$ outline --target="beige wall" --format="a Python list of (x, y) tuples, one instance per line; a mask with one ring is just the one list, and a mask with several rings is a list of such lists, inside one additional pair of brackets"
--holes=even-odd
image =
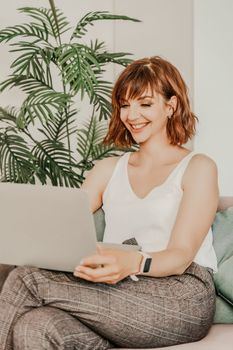
[[(192, 0), (97, 0), (55, 0), (57, 7), (63, 10), (66, 15), (73, 25), (85, 14), (90, 11), (105, 10), (119, 14), (123, 14), (140, 19), (142, 23), (119, 21), (114, 23), (109, 21), (96, 22), (94, 27), (90, 28), (90, 34), (85, 37), (86, 42), (91, 37), (96, 37), (106, 41), (109, 50), (124, 51), (134, 53), (134, 58), (136, 58), (158, 54), (172, 61), (181, 71), (191, 91), (191, 96), (193, 89), (193, 45), (192, 6)], [(15, 0), (5, 2), (4, 9), (0, 14), (0, 19), (1, 27), (18, 23), (22, 20), (22, 16), (17, 13), (16, 9), (23, 6), (47, 6), (48, 0)], [(1, 64), (0, 81), (9, 73), (9, 57), (6, 46), (0, 45)], [(11, 103), (20, 104), (20, 94), (12, 92), (0, 96), (0, 104), (6, 105)], [(112, 68), (109, 73), (109, 78), (114, 79), (114, 75), (118, 73), (120, 69), (116, 69), (116, 73)]]
[(181, 71), (192, 93), (193, 87), (193, 17), (192, 0), (145, 0), (141, 1), (129, 0), (115, 0), (115, 9), (116, 13), (128, 14), (141, 20), (142, 23), (132, 26), (126, 23), (115, 23), (115, 29), (116, 33), (115, 38), (115, 50), (128, 50), (134, 53), (136, 58), (153, 55), (160, 55), (166, 58), (175, 64)]
[(194, 146), (195, 150), (206, 153), (216, 161), (219, 173), (219, 186), (221, 195), (233, 195), (233, 158), (232, 154), (233, 146), (233, 104), (232, 102), (233, 90), (232, 84), (233, 80), (233, 0), (194, 0), (194, 59), (195, 111), (200, 120), (197, 134)]

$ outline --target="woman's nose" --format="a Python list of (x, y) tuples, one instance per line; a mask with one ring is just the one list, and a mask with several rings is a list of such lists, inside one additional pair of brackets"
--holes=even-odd
[(137, 108), (134, 107), (132, 108), (133, 107), (129, 108), (128, 113), (128, 120), (135, 120), (139, 118), (140, 118), (140, 113)]

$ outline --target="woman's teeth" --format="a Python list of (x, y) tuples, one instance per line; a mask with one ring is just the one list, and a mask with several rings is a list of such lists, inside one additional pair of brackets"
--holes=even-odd
[(138, 129), (136, 130), (143, 128), (146, 124), (147, 126), (147, 123), (144, 123), (140, 124), (131, 124), (131, 127), (134, 129)]

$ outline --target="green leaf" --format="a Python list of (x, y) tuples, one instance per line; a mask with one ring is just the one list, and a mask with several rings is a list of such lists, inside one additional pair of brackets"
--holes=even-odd
[(127, 20), (137, 22), (141, 22), (137, 19), (135, 19), (127, 16), (121, 15), (117, 15), (111, 14), (107, 11), (97, 11), (93, 12), (90, 12), (85, 15), (78, 23), (71, 37), (71, 41), (74, 38), (80, 38), (84, 35), (86, 34), (88, 25), (93, 25), (93, 22), (99, 20)]
[(111, 151), (112, 152), (120, 149), (115, 148), (111, 145), (112, 146), (106, 146), (102, 144), (102, 142), (107, 132), (107, 128), (106, 123), (102, 123), (98, 121), (98, 118), (93, 116), (89, 122), (84, 123), (84, 126), (80, 129), (78, 129), (77, 138), (77, 145), (79, 153), (83, 159), (83, 163), (88, 162), (92, 163), (98, 159), (102, 159), (102, 154), (106, 154)]
[(5, 107), (7, 108), (0, 107), (0, 122), (10, 122), (10, 124), (14, 126), (16, 125), (17, 117), (18, 112), (17, 111), (15, 107)]
[(2, 134), (0, 140), (0, 169), (2, 177), (4, 181), (11, 182), (23, 183), (34, 182), (34, 177), (33, 175), (35, 167), (34, 166), (33, 158), (27, 145), (24, 139), (20, 136), (16, 134), (10, 134), (6, 133)]
[(18, 37), (18, 36), (23, 37), (32, 38), (36, 38), (40, 40), (40, 41), (44, 41), (48, 43), (48, 32), (46, 27), (44, 26), (40, 27), (35, 24), (33, 24), (33, 26), (30, 22), (29, 24), (25, 24), (13, 26), (8, 27), (0, 31), (0, 42), (8, 42)]
[(31, 77), (21, 75), (19, 76), (13, 76), (9, 79), (4, 82), (1, 87), (2, 90), (10, 86), (20, 86), (24, 92), (25, 92), (29, 95), (24, 101), (20, 109), (19, 117), (20, 124), (25, 123), (26, 126), (30, 122), (34, 123), (34, 119), (38, 118), (41, 122), (46, 121), (50, 118), (53, 119), (55, 113), (61, 110), (67, 106), (67, 103), (71, 101), (71, 96), (67, 94), (61, 92), (57, 92), (48, 86), (42, 81), (37, 80)]
[(77, 112), (76, 110), (71, 110), (66, 112), (65, 110), (61, 113), (57, 113), (55, 114), (53, 119), (49, 119), (46, 123), (43, 123), (43, 129), (38, 129), (42, 134), (46, 136), (46, 138), (52, 140), (57, 141), (61, 141), (67, 138), (67, 135), (71, 135), (77, 132), (77, 127), (72, 125), (76, 124), (76, 118), (73, 117), (76, 116)]
[(81, 97), (82, 99), (85, 92), (92, 93), (94, 83), (97, 82), (96, 77), (96, 69), (98, 73), (100, 70), (100, 66), (98, 62), (95, 57), (95, 53), (91, 49), (84, 45), (75, 44), (71, 45), (63, 45), (61, 54), (58, 59), (61, 69), (63, 73), (63, 77), (66, 83), (70, 85), (71, 91), (75, 94), (80, 91)]
[(36, 79), (46, 82), (45, 76), (44, 61), (41, 55), (41, 51), (40, 47), (36, 47), (34, 44), (21, 42), (17, 44), (18, 48), (10, 51), (13, 52), (22, 52), (22, 54), (12, 63), (11, 68), (15, 68), (13, 72), (14, 75), (21, 75), (25, 74), (26, 76), (30, 76), (30, 75)]
[(24, 7), (19, 9), (19, 11), (26, 14), (33, 18), (36, 22), (35, 24), (33, 23), (31, 24), (35, 25), (42, 30), (46, 27), (46, 29), (50, 35), (56, 39), (62, 34), (68, 30), (68, 22), (62, 11), (56, 9), (56, 17), (54, 17), (54, 13), (52, 9), (41, 8), (29, 7)]
[(30, 120), (33, 124), (34, 119), (38, 118), (42, 124), (45, 120), (45, 122), (49, 119), (54, 119), (54, 113), (55, 113), (65, 107), (69, 100), (70, 100), (70, 96), (63, 93), (59, 93), (52, 90), (45, 90), (30, 94), (28, 98), (24, 102), (22, 106), (20, 115), (25, 121)]
[(38, 166), (43, 170), (47, 178), (51, 181), (52, 185), (57, 186), (75, 187), (79, 187), (83, 180), (83, 177), (78, 174), (73, 169), (77, 167), (73, 158), (69, 162), (69, 153), (62, 143), (50, 140), (45, 140), (38, 143), (32, 152), (37, 161)]
[(112, 87), (111, 83), (99, 79), (94, 85), (93, 83), (93, 89), (89, 95), (90, 99), (90, 103), (93, 103), (96, 108), (96, 111), (99, 112), (99, 120), (105, 119), (106, 120), (110, 117), (111, 113), (111, 95)]

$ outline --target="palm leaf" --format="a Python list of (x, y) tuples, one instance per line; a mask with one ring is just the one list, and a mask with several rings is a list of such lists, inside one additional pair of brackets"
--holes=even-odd
[(107, 130), (106, 123), (100, 123), (97, 117), (92, 116), (89, 122), (85, 123), (82, 128), (78, 130), (77, 136), (78, 138), (77, 143), (78, 151), (82, 158), (82, 159), (78, 164), (82, 169), (82, 175), (93, 167), (96, 161), (107, 157), (120, 155), (127, 150), (125, 149), (116, 148), (114, 145), (104, 145), (103, 140), (106, 134)]
[(109, 63), (109, 62), (118, 64), (124, 66), (126, 66), (132, 62), (132, 59), (125, 57), (127, 55), (131, 55), (128, 53), (120, 53), (122, 52), (116, 53), (110, 53), (105, 51), (103, 52), (98, 54), (97, 52), (96, 57), (99, 63)]
[(90, 12), (88, 13), (83, 17), (81, 19), (78, 23), (71, 37), (71, 41), (74, 38), (80, 38), (84, 35), (86, 34), (88, 25), (93, 25), (93, 22), (99, 20), (128, 20), (136, 22), (141, 22), (138, 20), (127, 16), (110, 14), (108, 11), (96, 11), (94, 12)]
[(14, 75), (21, 75), (25, 74), (27, 76), (31, 76), (46, 83), (45, 74), (45, 70), (43, 66), (44, 60), (44, 55), (42, 58), (41, 53), (42, 49), (34, 44), (36, 43), (20, 42), (16, 44), (18, 47), (17, 49), (9, 50), (12, 52), (22, 52), (22, 55), (21, 55), (12, 63), (11, 68), (16, 68), (13, 72)]
[(104, 42), (100, 42), (97, 38), (94, 42), (92, 40), (91, 43), (91, 49), (95, 52), (96, 58), (100, 64), (105, 64), (110, 62), (113, 63), (119, 64), (125, 66), (126, 66), (133, 61), (130, 59), (124, 56), (130, 56), (131, 54), (132, 53), (117, 52), (113, 52), (113, 53), (106, 51), (105, 47)]
[(78, 135), (77, 133), (78, 138), (77, 143), (77, 148), (82, 158), (86, 160), (91, 156), (91, 153), (93, 145), (97, 142), (96, 139), (102, 136), (103, 132), (103, 127), (100, 123), (97, 127), (97, 118), (93, 116), (90, 120), (89, 122), (84, 123), (83, 127), (82, 128), (78, 130)]
[(39, 39), (39, 41), (44, 41), (48, 44), (48, 32), (46, 27), (45, 26), (41, 27), (37, 26), (34, 22), (33, 26), (32, 23), (27, 24), (17, 25), (13, 27), (11, 26), (4, 29), (0, 31), (0, 42), (8, 42), (18, 37), (18, 36), (23, 37), (30, 37), (35, 39)]
[(29, 182), (34, 183), (34, 177), (33, 175), (35, 168), (32, 156), (28, 147), (24, 139), (20, 136), (16, 134), (9, 134), (7, 133), (1, 134), (0, 147), (0, 167), (2, 178), (3, 180), (8, 182), (27, 183)]
[(100, 160), (107, 157), (118, 156), (124, 151), (119, 149), (111, 145), (105, 145), (101, 142), (93, 147), (92, 154), (92, 158), (93, 162), (97, 160)]
[(54, 141), (50, 140), (44, 140), (37, 144), (32, 151), (33, 155), (37, 159), (37, 163), (40, 169), (42, 169), (47, 179), (49, 179), (54, 186), (79, 187), (83, 180), (83, 177), (76, 173), (73, 169), (77, 167), (73, 158), (71, 158), (71, 163), (69, 160), (70, 156), (68, 151), (61, 142)]
[(19, 11), (26, 14), (33, 18), (36, 22), (37, 23), (32, 23), (33, 27), (35, 25), (42, 30), (45, 26), (50, 35), (56, 39), (60, 37), (59, 36), (65, 32), (69, 29), (68, 24), (69, 24), (66, 18), (61, 10), (56, 9), (56, 17), (54, 17), (54, 13), (52, 9), (40, 8), (28, 7), (24, 7), (19, 9)]
[(54, 113), (61, 110), (65, 107), (70, 97), (70, 96), (50, 90), (45, 90), (35, 93), (37, 94), (32, 94), (24, 101), (22, 106), (20, 112), (19, 118), (27, 124), (29, 120), (34, 124), (34, 119), (38, 118), (41, 123), (48, 120), (49, 118), (54, 119)]
[(43, 81), (38, 80), (33, 77), (22, 76), (12, 76), (7, 80), (2, 83), (1, 89), (2, 91), (8, 87), (21, 86), (22, 90), (28, 94), (28, 96), (23, 103), (20, 110), (19, 117), (19, 124), (22, 127), (30, 122), (34, 123), (34, 119), (37, 118), (43, 123), (43, 121), (47, 121), (49, 118), (53, 119), (55, 113), (66, 107), (67, 103), (70, 102), (70, 95), (55, 91), (44, 83)]
[(66, 114), (64, 110), (62, 113), (56, 113), (53, 119), (48, 119), (46, 123), (43, 123), (43, 129), (38, 128), (39, 131), (45, 135), (48, 139), (56, 141), (61, 141), (65, 139), (66, 139), (67, 135), (71, 136), (73, 134), (77, 132), (77, 127), (72, 125), (76, 124), (76, 118), (73, 117), (76, 116), (77, 111), (75, 110), (70, 110)]
[(9, 124), (15, 126), (17, 121), (17, 117), (18, 113), (15, 107), (9, 107), (9, 106), (5, 108), (1, 107), (0, 108), (0, 122), (11, 123)]
[(96, 108), (95, 108), (99, 113), (99, 120), (102, 120), (103, 117), (106, 121), (108, 119), (111, 114), (111, 98), (112, 84), (106, 81), (101, 80), (97, 80), (93, 85), (93, 90), (89, 93), (90, 103), (93, 103)]
[(93, 83), (96, 82), (96, 71), (99, 72), (100, 70), (100, 66), (97, 60), (96, 60), (94, 51), (88, 47), (84, 45), (76, 44), (70, 45), (63, 45), (61, 53), (58, 59), (60, 65), (63, 73), (63, 77), (66, 83), (70, 85), (72, 91), (75, 94), (80, 91), (81, 95), (81, 98), (83, 98), (84, 93), (87, 92), (91, 93), (93, 89)]
[(105, 154), (105, 155), (109, 152), (120, 150), (111, 146), (104, 146), (102, 143), (107, 131), (106, 123), (100, 123), (97, 117), (92, 116), (89, 122), (84, 123), (83, 127), (78, 130), (77, 137), (78, 137), (77, 142), (77, 147), (80, 154), (84, 161), (90, 161), (92, 164), (95, 159), (101, 159), (102, 155), (100, 154)]

